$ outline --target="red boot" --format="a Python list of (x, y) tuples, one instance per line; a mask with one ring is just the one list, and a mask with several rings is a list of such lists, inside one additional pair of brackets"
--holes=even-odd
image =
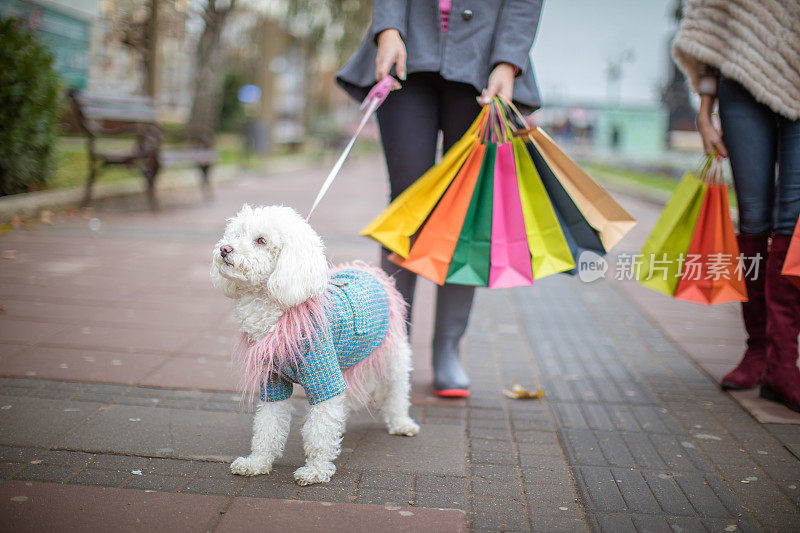
[(768, 235), (755, 235), (739, 234), (738, 239), (739, 249), (745, 260), (745, 266), (750, 269), (745, 279), (748, 301), (742, 303), (742, 314), (746, 331), (748, 335), (747, 348), (737, 367), (723, 377), (721, 383), (722, 390), (741, 390), (753, 388), (759, 384), (766, 365), (768, 348), (766, 331), (767, 325), (767, 317), (765, 293), (765, 266), (768, 253)]
[(767, 335), (770, 347), (770, 357), (762, 379), (760, 397), (782, 403), (793, 410), (800, 412), (800, 371), (797, 366), (798, 352), (798, 334), (800, 334), (800, 291), (785, 277), (780, 274), (791, 239), (791, 235), (775, 235), (773, 240), (767, 265), (766, 293), (767, 309)]

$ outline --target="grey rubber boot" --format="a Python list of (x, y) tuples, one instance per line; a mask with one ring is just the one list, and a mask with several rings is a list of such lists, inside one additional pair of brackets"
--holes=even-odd
[(474, 296), (475, 288), (470, 286), (446, 284), (438, 287), (433, 345), (433, 350), (434, 389), (437, 395), (448, 397), (463, 397), (469, 395), (470, 380), (461, 362), (459, 347), (459, 342), (466, 329)]
[(381, 267), (387, 274), (395, 279), (395, 285), (409, 306), (407, 312), (408, 331), (409, 337), (411, 333), (413, 302), (414, 293), (417, 279), (417, 275), (396, 265), (388, 259), (390, 253), (386, 248), (381, 248)]

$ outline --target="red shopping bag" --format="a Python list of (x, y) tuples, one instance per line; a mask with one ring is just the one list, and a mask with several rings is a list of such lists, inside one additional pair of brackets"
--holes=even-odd
[(742, 264), (729, 209), (727, 187), (722, 184), (708, 184), (703, 202), (687, 255), (684, 259), (681, 274), (674, 297), (703, 304), (716, 304), (734, 301), (747, 301)]
[(793, 284), (800, 288), (800, 221), (798, 221), (789, 246), (782, 270), (782, 274), (788, 278)]

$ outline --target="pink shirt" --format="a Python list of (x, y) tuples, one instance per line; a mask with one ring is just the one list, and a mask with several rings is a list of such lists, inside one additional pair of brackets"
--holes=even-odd
[(452, 0), (439, 0), (439, 7), (441, 23), (442, 31), (445, 32), (447, 31), (448, 24), (451, 8)]

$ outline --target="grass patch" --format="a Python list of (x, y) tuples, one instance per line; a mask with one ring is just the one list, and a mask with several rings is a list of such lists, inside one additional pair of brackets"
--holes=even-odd
[[(89, 159), (86, 139), (75, 137), (63, 137), (58, 140), (57, 151), (57, 166), (42, 189), (48, 190), (81, 187), (85, 185), (89, 172)], [(244, 167), (254, 169), (268, 168), (270, 162), (295, 155), (281, 152), (267, 156), (254, 155), (248, 158), (241, 147), (241, 141), (237, 135), (223, 134), (218, 137), (216, 145), (219, 158), (217, 164), (222, 165), (238, 164)], [(119, 165), (105, 166), (99, 171), (96, 183), (105, 183), (128, 179), (143, 179), (141, 171), (136, 167), (127, 167)], [(135, 142), (133, 139), (102, 139), (97, 142), (98, 150), (132, 150)], [(161, 171), (161, 178), (172, 171), (192, 167), (192, 165), (169, 167)]]
[[(660, 191), (667, 198), (679, 184), (680, 180), (668, 174), (656, 172), (646, 172), (592, 163), (582, 163), (581, 166), (593, 177), (603, 184), (615, 186), (621, 189), (630, 191), (634, 196), (637, 192)], [(735, 192), (729, 185), (728, 194), (730, 207), (737, 208), (737, 203)]]
[(679, 183), (673, 176), (666, 174), (655, 172), (646, 172), (609, 166), (599, 164), (589, 163), (581, 165), (588, 173), (599, 180), (612, 184), (635, 189), (651, 189), (668, 192), (672, 192)]

